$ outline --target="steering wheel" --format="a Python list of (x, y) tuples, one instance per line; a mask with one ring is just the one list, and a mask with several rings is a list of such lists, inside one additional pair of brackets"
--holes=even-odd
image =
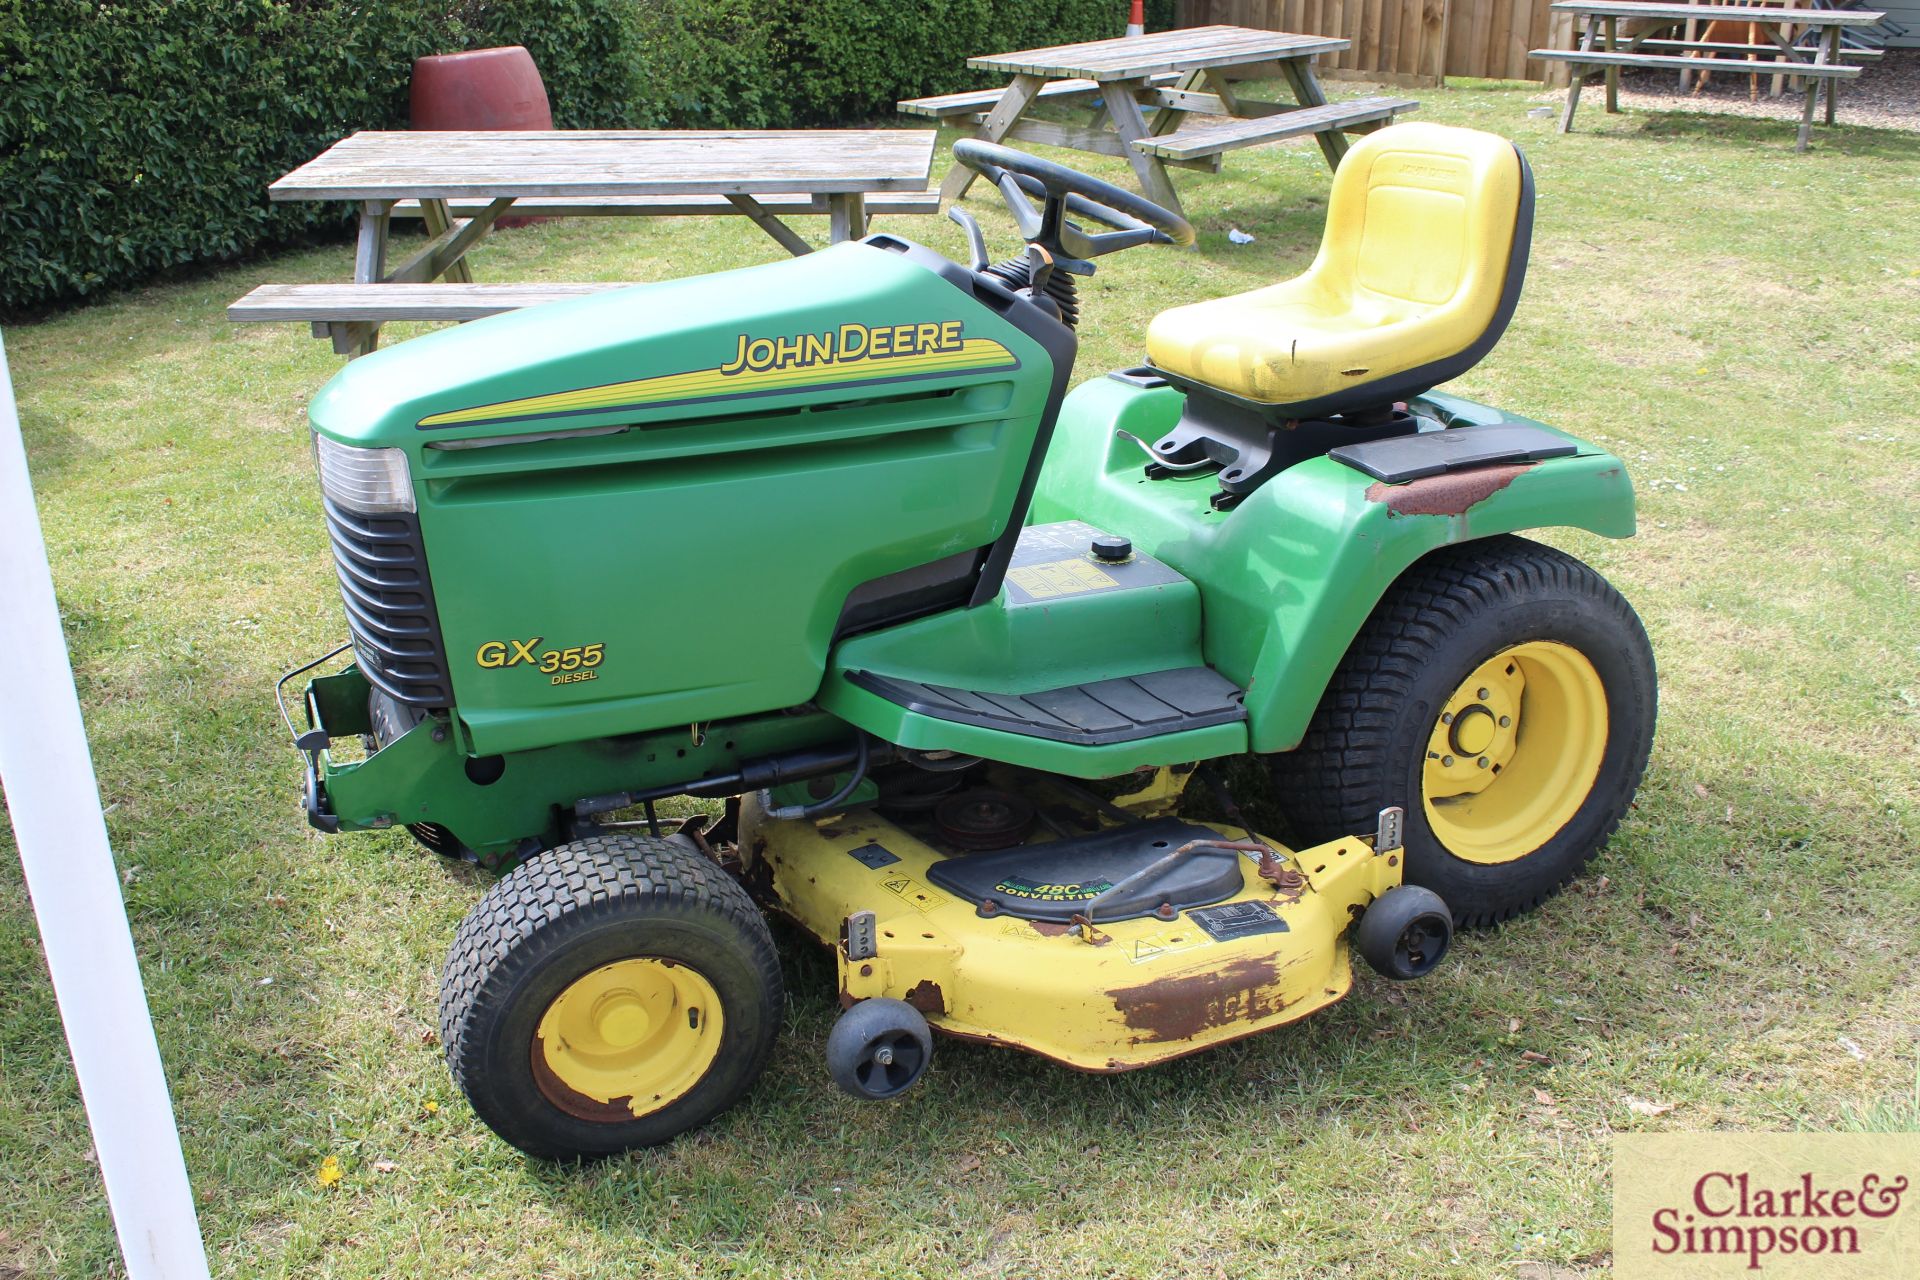
[[(1195, 230), (1183, 217), (1130, 191), (1034, 155), (976, 139), (962, 139), (953, 145), (954, 158), (997, 186), (1024, 238), (1053, 255), (1084, 260), (1140, 244), (1155, 243), (1182, 246), (1193, 244)], [(1067, 218), (1068, 213), (1111, 229), (1104, 232), (1086, 232)], [(1043, 206), (1037, 210), (1028, 196), (1043, 197)]]

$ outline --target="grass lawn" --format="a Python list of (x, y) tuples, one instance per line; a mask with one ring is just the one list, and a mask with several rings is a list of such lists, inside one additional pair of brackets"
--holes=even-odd
[[(1547, 535), (1600, 567), (1642, 611), (1661, 662), (1662, 724), (1638, 808), (1580, 887), (1512, 926), (1467, 937), (1440, 974), (1402, 989), (1362, 975), (1350, 1000), (1303, 1023), (1162, 1068), (1100, 1079), (982, 1046), (943, 1041), (926, 1084), (896, 1105), (859, 1105), (831, 1090), (819, 1054), (835, 1010), (828, 962), (788, 933), (789, 1024), (770, 1071), (743, 1106), (673, 1146), (585, 1169), (532, 1164), (486, 1132), (450, 1086), (434, 1034), (437, 973), (455, 926), (486, 878), (417, 851), (403, 833), (321, 839), (298, 813), (299, 768), (273, 712), (272, 680), (343, 636), (304, 425), (305, 405), (339, 361), (295, 326), (231, 327), (221, 309), (257, 282), (346, 280), (350, 248), (319, 249), (121, 297), (6, 334), (51, 553), (127, 895), (216, 1273), (249, 1276), (983, 1276), (1565, 1277), (1608, 1271), (1610, 1134), (1634, 1129), (1920, 1128), (1913, 946), (1920, 914), (1920, 427), (1920, 136), (1838, 127), (1797, 157), (1790, 125), (1719, 117), (1582, 114), (1578, 134), (1555, 136), (1529, 88), (1473, 86), (1421, 93), (1423, 118), (1483, 127), (1519, 139), (1535, 165), (1541, 200), (1528, 290), (1504, 345), (1456, 389), (1601, 441), (1628, 461), (1641, 493), (1642, 533), (1629, 542)], [(9, 844), (0, 874), (0, 1276), (106, 1276), (118, 1258), (27, 900)], [(1201, 252), (1135, 250), (1106, 260), (1085, 296), (1081, 377), (1139, 360), (1144, 324), (1157, 309), (1294, 275), (1315, 247), (1330, 178), (1316, 148), (1236, 152), (1221, 175), (1178, 174)], [(500, 234), (475, 256), (481, 279), (659, 279), (774, 259), (782, 251), (741, 218), (646, 224), (570, 221)], [(962, 237), (943, 219), (880, 222), (958, 255)], [(1007, 253), (1010, 223), (982, 191), (971, 202)], [(330, 1189), (315, 1177), (329, 1155), (345, 1173)]]

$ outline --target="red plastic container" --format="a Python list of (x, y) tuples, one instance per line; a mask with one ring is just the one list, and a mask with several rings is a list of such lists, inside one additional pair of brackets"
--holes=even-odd
[[(552, 130), (553, 126), (550, 104), (539, 71), (527, 49), (518, 45), (423, 57), (415, 61), (411, 83), (410, 120), (414, 131)], [(501, 218), (496, 227), (525, 226), (542, 219)]]

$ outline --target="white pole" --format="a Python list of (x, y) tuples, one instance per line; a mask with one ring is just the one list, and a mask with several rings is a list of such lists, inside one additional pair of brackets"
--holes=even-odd
[(0, 343), (0, 655), (0, 775), (129, 1280), (207, 1280), (208, 1268), (165, 1079), (112, 857), (32, 492), (4, 344)]

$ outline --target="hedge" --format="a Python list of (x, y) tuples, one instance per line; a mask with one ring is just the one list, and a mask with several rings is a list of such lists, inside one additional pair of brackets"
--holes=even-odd
[(0, 312), (19, 313), (150, 278), (189, 264), (230, 259), (270, 247), (343, 233), (351, 213), (343, 204), (265, 202), (266, 183), (357, 128), (405, 128), (411, 60), (424, 54), (515, 43), (527, 45), (543, 73), (558, 127), (779, 127), (891, 118), (894, 99), (990, 83), (964, 66), (978, 52), (1116, 35), (1124, 20), (1124, 0), (929, 0), (903, 5), (861, 0), (208, 0), (0, 0)]
[(528, 44), (554, 87), (555, 121), (576, 127), (622, 123), (631, 83), (626, 5), (619, 0), (505, 0), (501, 3), (392, 0), (0, 0), (0, 307), (15, 311), (143, 279), (183, 264), (234, 257), (264, 245), (291, 242), (344, 226), (345, 206), (301, 203), (271, 208), (264, 199), (265, 184), (355, 128), (405, 128), (411, 59), (423, 54), (503, 43)]
[[(916, 0), (902, 4), (860, 0), (636, 0), (636, 127), (792, 127), (866, 120), (897, 120), (893, 104), (900, 98), (983, 87), (1004, 79), (965, 68), (966, 58), (982, 53), (1117, 36), (1123, 32), (1127, 0)], [(1148, 29), (1173, 26), (1174, 0), (1147, 0)]]

